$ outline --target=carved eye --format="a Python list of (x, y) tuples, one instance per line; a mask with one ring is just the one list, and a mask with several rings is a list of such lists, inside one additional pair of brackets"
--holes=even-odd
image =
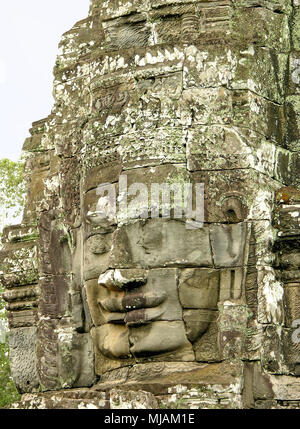
[(87, 215), (86, 213), (86, 219), (87, 223), (89, 223), (93, 225), (100, 226), (110, 225), (114, 224), (115, 218), (111, 217), (108, 208), (107, 210), (103, 209), (103, 210), (88, 211)]
[(99, 218), (100, 220), (99, 213), (95, 211), (88, 211), (86, 215), (86, 221), (91, 224), (98, 224)]
[(106, 195), (104, 196), (95, 196), (94, 201), (90, 204), (86, 204), (86, 211), (85, 218), (86, 222), (92, 225), (96, 226), (100, 226), (104, 228), (111, 226), (116, 224), (116, 208), (115, 206), (114, 193), (111, 197)]

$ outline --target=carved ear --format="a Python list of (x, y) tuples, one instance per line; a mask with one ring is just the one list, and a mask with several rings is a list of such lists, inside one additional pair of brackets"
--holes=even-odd
[(248, 209), (244, 202), (242, 200), (240, 196), (227, 196), (224, 201), (223, 199), (222, 207), (222, 211), (225, 217), (225, 220), (230, 223), (236, 223), (244, 221), (247, 217), (248, 213)]
[(285, 330), (280, 340), (283, 345), (283, 351), (286, 362), (289, 366), (290, 371), (299, 377), (300, 371), (300, 343), (298, 340), (298, 323), (300, 319), (300, 283), (299, 278), (300, 256), (299, 242), (300, 234), (300, 216), (299, 212), (300, 196), (300, 190), (292, 187), (283, 187), (276, 192), (276, 207), (273, 213), (273, 225), (278, 231), (276, 239), (274, 243), (273, 250), (276, 255), (276, 260), (275, 267), (277, 270), (277, 276), (281, 279), (284, 289), (283, 304), (284, 302), (284, 322)]

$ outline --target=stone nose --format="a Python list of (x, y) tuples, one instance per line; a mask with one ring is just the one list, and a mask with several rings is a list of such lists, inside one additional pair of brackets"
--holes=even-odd
[(147, 282), (148, 274), (148, 270), (134, 269), (113, 269), (107, 271), (99, 276), (98, 284), (110, 289), (116, 289), (129, 290), (137, 288), (143, 285)]

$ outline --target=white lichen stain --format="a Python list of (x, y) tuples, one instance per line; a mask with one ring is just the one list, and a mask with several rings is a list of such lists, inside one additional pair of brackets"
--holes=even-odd
[(281, 305), (283, 297), (284, 291), (282, 284), (277, 280), (273, 269), (269, 267), (264, 267), (264, 274), (262, 280), (262, 292), (265, 299), (265, 310), (264, 312), (268, 322), (273, 323), (280, 321), (281, 315)]
[(87, 404), (83, 402), (78, 405), (78, 409), (97, 409), (99, 408), (95, 405), (91, 403)]
[(254, 201), (249, 212), (249, 218), (251, 219), (262, 220), (271, 219), (272, 212), (271, 210), (272, 198), (272, 194), (270, 191), (266, 190), (260, 188), (256, 193)]

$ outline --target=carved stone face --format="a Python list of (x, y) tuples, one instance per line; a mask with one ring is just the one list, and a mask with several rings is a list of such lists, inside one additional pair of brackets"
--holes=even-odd
[[(248, 164), (237, 164), (237, 153), (245, 153), (243, 131), (235, 132), (232, 127), (207, 126), (210, 122), (218, 124), (219, 111), (225, 109), (230, 114), (229, 92), (222, 89), (216, 93), (214, 88), (224, 86), (222, 74), (215, 74), (216, 46), (203, 54), (202, 49), (180, 47), (186, 39), (190, 44), (216, 37), (216, 26), (202, 25), (199, 34), (200, 18), (194, 3), (179, 2), (180, 6), (156, 2), (151, 9), (151, 15), (156, 22), (153, 32), (147, 21), (143, 2), (136, 2), (118, 9), (111, 3), (100, 12), (103, 22), (103, 34), (109, 55), (100, 59), (87, 92), (92, 115), (88, 125), (84, 125), (81, 140), (85, 145), (85, 178), (83, 182), (84, 252), (83, 268), (86, 294), (93, 325), (91, 331), (96, 351), (96, 371), (99, 375), (108, 370), (133, 362), (158, 361), (192, 361), (207, 362), (220, 360), (218, 348), (218, 330), (219, 304), (234, 298), (240, 306), (244, 274), (247, 225), (241, 222), (248, 217), (244, 206), (234, 193), (249, 194), (248, 180), (244, 170)], [(119, 175), (125, 170), (129, 183), (147, 184), (183, 181), (207, 184), (206, 223), (203, 228), (188, 231), (184, 221), (160, 219), (132, 219), (122, 223), (119, 219), (101, 219), (97, 214), (98, 197), (96, 187), (105, 183), (114, 183), (117, 196)], [(223, 47), (218, 54), (221, 68), (231, 60), (231, 54), (224, 54)], [(222, 9), (222, 37), (229, 18), (229, 8)], [(213, 99), (216, 110), (206, 111), (206, 99)], [(219, 22), (219, 8), (212, 13)], [(165, 42), (173, 48), (164, 50)], [(211, 155), (211, 146), (218, 149)], [(228, 149), (224, 159), (224, 146)], [(236, 167), (243, 168), (241, 175)], [(207, 7), (199, 1), (199, 7)], [(208, 165), (212, 172), (207, 174)]]
[[(84, 273), (88, 303), (93, 323), (92, 333), (95, 346), (98, 352), (107, 359), (125, 361), (132, 359), (136, 361), (153, 360), (195, 361), (194, 344), (200, 341), (204, 334), (215, 328), (218, 317), (218, 304), (221, 298), (239, 297), (242, 279), (243, 256), (246, 239), (246, 225), (239, 223), (232, 225), (205, 225), (201, 228), (189, 229), (183, 220), (165, 219), (129, 219), (123, 224), (117, 225), (117, 219), (109, 221), (99, 218), (97, 208), (99, 197), (95, 189), (85, 193), (84, 204), (85, 232), (84, 257)], [(163, 167), (156, 167), (155, 175), (164, 181)], [(138, 173), (131, 173), (137, 177)]]

